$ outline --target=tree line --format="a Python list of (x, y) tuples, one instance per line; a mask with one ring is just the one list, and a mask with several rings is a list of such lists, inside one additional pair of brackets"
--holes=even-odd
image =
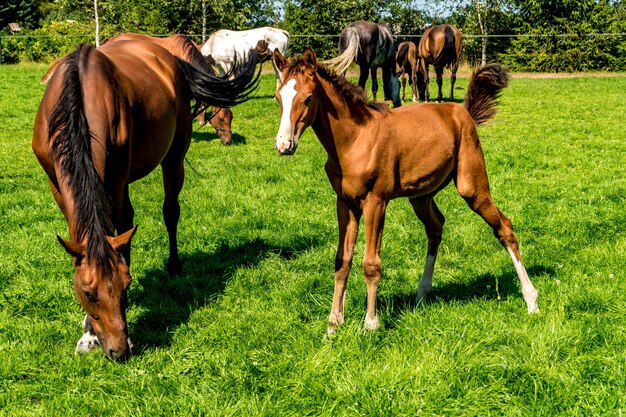
[[(21, 60), (46, 61), (67, 53), (78, 42), (94, 42), (97, 12), (99, 31), (103, 36), (124, 32), (159, 34), (183, 33), (197, 35), (194, 40), (201, 42), (206, 35), (223, 28), (239, 30), (268, 25), (283, 28), (292, 34), (291, 51), (301, 51), (304, 46), (312, 46), (322, 58), (335, 56), (337, 48), (337, 36), (348, 23), (359, 19), (388, 23), (398, 41), (412, 40), (417, 43), (423, 30), (431, 24), (447, 23), (457, 25), (464, 34), (464, 56), (469, 62), (498, 60), (516, 71), (574, 71), (597, 70), (626, 71), (626, 0), (436, 0), (430, 1), (394, 0), (159, 0), (4, 0), (0, 6), (0, 31), (3, 62), (16, 62)], [(22, 30), (15, 33), (7, 27), (10, 22), (18, 23)], [(32, 37), (15, 37), (16, 33)]]

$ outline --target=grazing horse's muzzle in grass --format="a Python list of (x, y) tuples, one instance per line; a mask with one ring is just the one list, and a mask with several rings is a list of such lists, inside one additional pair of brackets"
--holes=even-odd
[(79, 301), (87, 313), (83, 326), (85, 332), (77, 344), (76, 352), (90, 351), (101, 345), (105, 354), (113, 359), (119, 360), (124, 359), (130, 355), (130, 345), (126, 320), (127, 291), (132, 280), (128, 266), (122, 252), (129, 248), (131, 239), (136, 231), (136, 227), (121, 235), (107, 238), (112, 250), (112, 256), (103, 263), (88, 258), (86, 245), (58, 238), (60, 243), (73, 258), (75, 267), (74, 280), (74, 289)]

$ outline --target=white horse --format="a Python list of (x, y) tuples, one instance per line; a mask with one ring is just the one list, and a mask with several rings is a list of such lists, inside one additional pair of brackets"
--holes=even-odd
[[(254, 29), (241, 31), (219, 30), (212, 34), (208, 40), (201, 46), (201, 51), (204, 56), (213, 60), (217, 64), (218, 72), (222, 75), (228, 72), (232, 67), (235, 60), (239, 64), (246, 64), (251, 49), (255, 48), (260, 40), (266, 41), (268, 50), (273, 53), (276, 48), (284, 55), (288, 47), (290, 36), (288, 32), (280, 29), (269, 27), (263, 27)], [(281, 74), (272, 59), (277, 80), (277, 89), (280, 83)]]

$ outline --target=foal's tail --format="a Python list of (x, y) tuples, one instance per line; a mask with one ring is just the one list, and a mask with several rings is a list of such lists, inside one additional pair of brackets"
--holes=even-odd
[[(357, 55), (360, 49), (360, 40), (358, 32), (356, 28), (351, 26), (346, 28), (342, 35), (343, 39), (344, 33), (346, 37), (345, 51), (338, 56), (332, 59), (319, 62), (334, 69), (339, 74), (344, 75), (351, 64)], [(340, 40), (340, 45), (342, 42), (341, 38)]]
[[(258, 71), (255, 71), (258, 60), (256, 54), (250, 54), (250, 58), (246, 64), (240, 65), (235, 64), (231, 70), (223, 78), (212, 75), (200, 68), (180, 58), (176, 57), (179, 64), (191, 89), (192, 96), (196, 101), (219, 107), (230, 107), (248, 100), (258, 87), (261, 70), (260, 65)], [(233, 75), (233, 79), (228, 79)]]
[(469, 113), (477, 126), (485, 123), (495, 115), (496, 111), (497, 100), (502, 90), (509, 85), (509, 75), (506, 68), (496, 63), (492, 63), (479, 68), (475, 69), (471, 77), (464, 103), (464, 107)]

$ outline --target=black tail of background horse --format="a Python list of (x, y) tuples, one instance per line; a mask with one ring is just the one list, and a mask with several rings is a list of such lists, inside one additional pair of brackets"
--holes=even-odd
[(456, 40), (454, 32), (450, 26), (446, 26), (444, 30), (444, 45), (442, 49), (438, 55), (435, 60), (434, 65), (439, 64), (439, 62), (443, 60), (442, 65), (448, 68), (450, 68), (453, 64), (457, 63), (456, 48)]
[(194, 99), (199, 102), (209, 103), (219, 107), (230, 107), (248, 100), (258, 87), (261, 70), (261, 65), (255, 75), (256, 66), (258, 62), (256, 54), (251, 54), (250, 58), (245, 66), (234, 65), (231, 73), (236, 76), (232, 79), (227, 78), (231, 75), (230, 71), (224, 78), (212, 75), (188, 62), (180, 58), (176, 57), (185, 75), (188, 82)]

